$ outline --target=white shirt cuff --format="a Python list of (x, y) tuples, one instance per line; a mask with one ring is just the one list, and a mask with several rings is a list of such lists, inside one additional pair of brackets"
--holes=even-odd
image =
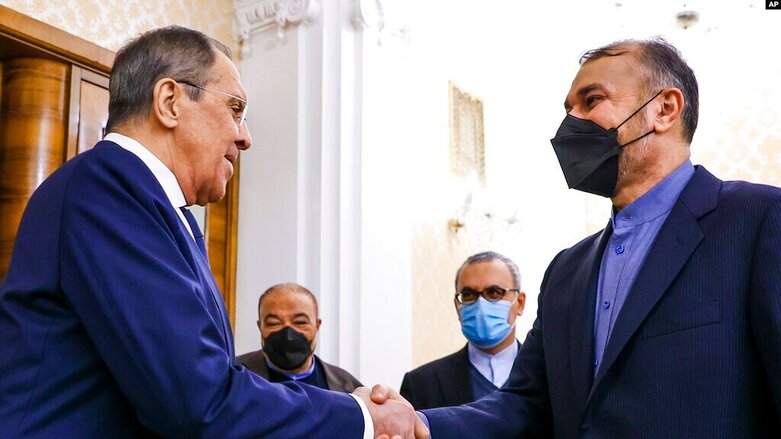
[(363, 439), (374, 439), (374, 431), (373, 422), (367, 407), (363, 401), (356, 395), (350, 394), (357, 402), (359, 404), (364, 420), (364, 430)]

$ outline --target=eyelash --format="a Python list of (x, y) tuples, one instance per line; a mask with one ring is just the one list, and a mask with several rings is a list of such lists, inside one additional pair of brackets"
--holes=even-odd
[(596, 101), (598, 101), (602, 99), (602, 97), (597, 95), (591, 95), (593, 96), (589, 96), (585, 99), (586, 107), (590, 108), (594, 106)]

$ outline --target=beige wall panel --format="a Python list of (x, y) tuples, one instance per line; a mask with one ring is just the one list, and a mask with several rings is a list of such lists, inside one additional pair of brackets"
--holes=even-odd
[(175, 24), (197, 29), (230, 46), (235, 50), (232, 31), (233, 0), (134, 0), (128, 1), (106, 0), (61, 0), (56, 2), (48, 0), (2, 0), (0, 4), (32, 17), (111, 50), (118, 50), (126, 40), (153, 28)]

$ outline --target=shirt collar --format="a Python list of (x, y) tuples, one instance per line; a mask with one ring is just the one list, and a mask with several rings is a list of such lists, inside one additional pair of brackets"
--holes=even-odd
[(111, 132), (104, 137), (104, 140), (112, 142), (136, 156), (147, 166), (163, 189), (172, 206), (182, 222), (185, 228), (189, 231), (191, 236), (194, 236), (190, 227), (181, 210), (182, 207), (186, 206), (186, 201), (182, 190), (173, 172), (159, 159), (150, 151), (135, 139), (115, 132)]
[(635, 201), (617, 213), (612, 210), (611, 221), (614, 229), (625, 227), (633, 227), (653, 220), (669, 212), (688, 183), (695, 171), (691, 161), (687, 160), (670, 174)]
[(506, 361), (513, 362), (518, 352), (518, 343), (517, 341), (509, 346), (495, 354), (486, 353), (475, 346), (470, 342), (468, 344), (468, 351), (469, 361), (473, 364), (477, 366), (479, 365), (489, 367), (492, 359), (498, 360), (502, 362)]
[(161, 185), (172, 205), (177, 209), (186, 205), (184, 195), (174, 174), (168, 167), (145, 147), (134, 139), (118, 133), (113, 132), (106, 135), (104, 139), (115, 143), (124, 149), (139, 157), (150, 170)]

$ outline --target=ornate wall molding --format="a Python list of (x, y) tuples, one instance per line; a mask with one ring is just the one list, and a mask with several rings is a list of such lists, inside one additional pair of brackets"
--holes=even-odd
[(378, 27), (378, 32), (382, 32), (384, 25), (384, 15), (383, 6), (381, 0), (353, 0), (351, 6), (351, 11), (350, 16), (351, 22), (355, 29), (362, 30), (374, 27)]
[(242, 53), (247, 54), (249, 40), (253, 34), (272, 28), (276, 28), (278, 40), (284, 39), (284, 30), (288, 25), (309, 24), (318, 17), (320, 10), (319, 0), (234, 0), (234, 10), (239, 43), (242, 47)]

